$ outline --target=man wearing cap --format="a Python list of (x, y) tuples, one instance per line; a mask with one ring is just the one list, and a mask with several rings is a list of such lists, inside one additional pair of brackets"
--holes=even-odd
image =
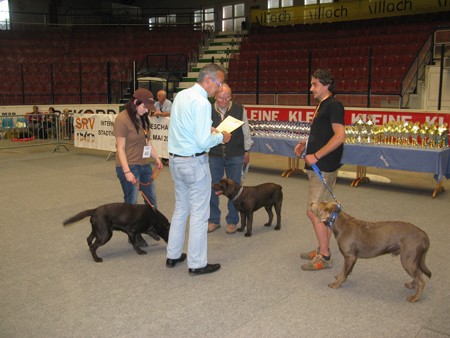
[[(122, 188), (124, 196), (124, 202), (130, 204), (136, 204), (138, 199), (138, 185), (145, 197), (144, 202), (148, 204), (147, 198), (156, 209), (157, 206), (155, 185), (152, 179), (152, 167), (150, 161), (150, 156), (155, 160), (157, 168), (162, 169), (163, 165), (154, 147), (152, 147), (150, 135), (150, 125), (148, 113), (154, 110), (154, 102), (152, 93), (148, 90), (144, 88), (139, 88), (135, 92), (123, 111), (119, 113), (114, 123), (114, 131), (116, 142), (116, 172)], [(142, 236), (138, 236), (138, 245), (142, 247), (148, 246)]]
[[(211, 148), (221, 143), (228, 143), (232, 135), (226, 132), (217, 132), (212, 128), (211, 107), (208, 97), (212, 97), (222, 91), (222, 86), (225, 79), (225, 70), (216, 64), (210, 64), (203, 67), (200, 71), (197, 79), (197, 83), (193, 86), (178, 93), (172, 105), (168, 142), (170, 169), (174, 183), (175, 193), (175, 208), (171, 223), (167, 252), (166, 266), (171, 268), (187, 259), (189, 274), (193, 276), (214, 272), (220, 269), (220, 264), (209, 264), (207, 258), (207, 240), (208, 220), (210, 212), (209, 204), (211, 192), (211, 174), (206, 153)], [(185, 240), (186, 223), (189, 216), (190, 222), (189, 226), (188, 255), (182, 252)]]

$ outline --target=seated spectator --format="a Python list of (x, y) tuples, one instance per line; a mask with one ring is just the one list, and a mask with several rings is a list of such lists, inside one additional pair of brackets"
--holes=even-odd
[(42, 117), (42, 113), (39, 112), (39, 107), (35, 105), (34, 107), (33, 105), (33, 110), (31, 113), (27, 113), (27, 117), (29, 125), (29, 128), (32, 133), (34, 137), (38, 138), (39, 136), (39, 131), (42, 126), (42, 122), (43, 118)]
[(169, 117), (172, 105), (171, 101), (167, 99), (167, 95), (166, 91), (160, 89), (157, 93), (157, 100), (158, 100), (155, 104), (155, 110), (152, 116), (161, 117)]
[(42, 118), (43, 126), (43, 132), (45, 137), (43, 138), (50, 137), (54, 137), (55, 133), (55, 126), (56, 116), (55, 111), (53, 107), (49, 107), (48, 112), (43, 114), (43, 120)]
[[(152, 116), (157, 117), (170, 117), (170, 113), (172, 105), (171, 101), (167, 99), (167, 95), (166, 91), (160, 89), (157, 93), (157, 102), (153, 105), (155, 106), (155, 110), (152, 115)], [(166, 165), (169, 163), (168, 159), (163, 157), (162, 160), (163, 164)]]

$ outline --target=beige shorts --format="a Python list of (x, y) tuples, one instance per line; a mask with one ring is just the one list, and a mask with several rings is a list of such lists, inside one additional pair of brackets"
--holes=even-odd
[[(312, 202), (333, 201), (334, 199), (317, 174), (312, 170), (307, 170), (307, 174), (309, 179), (309, 186), (307, 206), (307, 210), (310, 210), (310, 206)], [(322, 176), (323, 176), (329, 188), (333, 191), (336, 181), (338, 173), (338, 170), (332, 172), (322, 172)]]

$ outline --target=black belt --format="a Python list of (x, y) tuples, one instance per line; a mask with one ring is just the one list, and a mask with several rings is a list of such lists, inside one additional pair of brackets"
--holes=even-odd
[(187, 156), (181, 155), (170, 153), (169, 154), (170, 156), (177, 157), (183, 157), (187, 158), (192, 157), (198, 157), (203, 155), (207, 152), (204, 151), (203, 152), (194, 154), (193, 155), (189, 155)]

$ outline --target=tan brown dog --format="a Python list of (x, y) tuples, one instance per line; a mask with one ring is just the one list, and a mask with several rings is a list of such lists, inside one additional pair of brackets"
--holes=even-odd
[(264, 206), (269, 216), (269, 221), (263, 226), (270, 227), (272, 224), (273, 216), (272, 207), (274, 207), (277, 217), (277, 224), (274, 229), (279, 231), (281, 227), (281, 210), (283, 197), (282, 188), (281, 186), (273, 183), (265, 183), (255, 186), (240, 186), (230, 179), (225, 178), (212, 185), (212, 186), (218, 196), (222, 194), (231, 199), (236, 209), (240, 212), (241, 227), (236, 231), (243, 232), (246, 226), (247, 228), (246, 237), (250, 237), (252, 233), (253, 212)]
[(91, 224), (92, 230), (90, 234), (87, 238), (87, 242), (92, 256), (95, 262), (103, 262), (102, 258), (97, 256), (96, 251), (99, 247), (107, 243), (111, 238), (114, 230), (118, 230), (126, 233), (136, 252), (140, 255), (148, 253), (138, 247), (136, 239), (136, 234), (147, 234), (159, 241), (161, 237), (167, 244), (170, 228), (170, 224), (167, 218), (159, 211), (145, 204), (138, 204), (134, 205), (122, 203), (112, 203), (99, 206), (98, 208), (86, 210), (79, 213), (64, 221), (64, 225), (71, 224), (89, 216)]
[(412, 282), (405, 283), (406, 287), (410, 289), (416, 288), (415, 295), (408, 297), (407, 301), (414, 302), (418, 301), (423, 291), (425, 283), (422, 277), (422, 272), (431, 278), (431, 273), (425, 264), (425, 257), (430, 245), (429, 237), (426, 233), (413, 224), (399, 221), (368, 222), (356, 219), (341, 210), (335, 202), (311, 203), (312, 211), (320, 221), (327, 223), (331, 219), (335, 218), (334, 224), (329, 224), (332, 230), (345, 261), (342, 272), (336, 277), (336, 281), (327, 285), (332, 288), (339, 288), (342, 283), (346, 281), (347, 277), (351, 272), (358, 258), (370, 258), (389, 253), (400, 256), (401, 263), (407, 273), (413, 278)]

